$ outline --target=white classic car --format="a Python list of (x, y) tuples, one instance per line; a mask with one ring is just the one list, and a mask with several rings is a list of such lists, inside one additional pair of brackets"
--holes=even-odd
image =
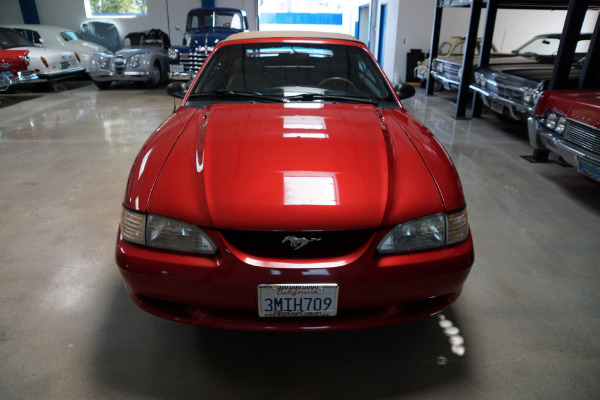
[(84, 40), (80, 37), (78, 33), (70, 29), (62, 27), (47, 25), (24, 24), (18, 25), (3, 25), (3, 27), (15, 29), (23, 36), (37, 46), (49, 49), (64, 51), (72, 51), (78, 55), (81, 64), (87, 72), (90, 59), (94, 53), (108, 50), (104, 46)]
[(62, 51), (38, 47), (21, 35), (14, 29), (0, 27), (0, 42), (5, 49), (20, 50), (29, 50), (30, 68), (34, 70), (40, 80), (51, 81), (77, 76), (85, 71), (75, 53), (71, 51)]

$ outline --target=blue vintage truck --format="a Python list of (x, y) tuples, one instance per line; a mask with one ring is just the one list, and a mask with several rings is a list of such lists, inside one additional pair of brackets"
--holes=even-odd
[(169, 50), (169, 80), (190, 80), (194, 77), (217, 43), (232, 34), (241, 32), (248, 31), (247, 16), (245, 10), (230, 8), (197, 8), (189, 11), (186, 23), (186, 28), (182, 46), (172, 46)]

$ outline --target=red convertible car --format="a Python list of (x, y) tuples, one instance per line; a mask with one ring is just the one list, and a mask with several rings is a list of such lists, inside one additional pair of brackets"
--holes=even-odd
[(169, 84), (168, 91), (185, 99), (179, 108), (154, 132), (140, 150), (128, 179), (115, 255), (128, 294), (139, 307), (153, 314), (180, 322), (220, 328), (267, 331), (303, 331), (349, 329), (391, 324), (428, 316), (446, 308), (458, 298), (475, 258), (460, 179), (451, 159), (431, 133), (406, 111), (398, 99), (414, 95), (414, 87), (400, 84), (396, 93), (364, 44), (348, 35), (290, 32), (252, 32), (233, 35), (218, 44), (188, 89), (182, 81)]
[(28, 69), (29, 65), (28, 50), (14, 50), (2, 49), (0, 43), (0, 93), (10, 93), (14, 91), (16, 84), (28, 82), (38, 79), (33, 70)]

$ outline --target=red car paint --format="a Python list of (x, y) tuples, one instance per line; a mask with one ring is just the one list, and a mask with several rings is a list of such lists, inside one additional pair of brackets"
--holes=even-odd
[[(430, 250), (382, 255), (376, 248), (394, 226), (429, 215), (464, 209), (465, 203), (459, 178), (451, 159), (433, 135), (401, 106), (394, 94), (391, 107), (322, 101), (265, 103), (216, 101), (206, 106), (192, 107), (190, 91), (182, 106), (157, 129), (142, 148), (131, 170), (124, 202), (127, 209), (176, 219), (200, 227), (219, 248), (215, 255), (203, 255), (161, 250), (129, 242), (119, 233), (115, 256), (131, 299), (143, 309), (161, 317), (192, 324), (232, 329), (288, 331), (350, 329), (396, 323), (427, 316), (445, 309), (458, 297), (475, 258), (471, 234), (459, 243)], [(257, 286), (263, 284), (339, 284), (337, 316), (265, 318), (258, 316)], [(342, 232), (350, 244), (340, 252), (319, 257), (282, 257), (258, 254), (236, 236), (246, 237), (292, 232), (309, 237), (313, 232)], [(229, 45), (263, 43), (339, 44), (359, 49), (373, 58), (362, 43), (352, 40), (305, 37), (229, 39), (220, 43), (210, 57)]]

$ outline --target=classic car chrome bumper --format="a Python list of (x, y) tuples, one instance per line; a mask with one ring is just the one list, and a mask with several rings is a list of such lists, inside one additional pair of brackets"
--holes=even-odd
[(90, 77), (97, 81), (116, 81), (120, 80), (129, 81), (137, 81), (135, 80), (144, 81), (150, 79), (150, 71), (125, 71), (119, 74), (113, 71), (105, 70), (106, 71), (94, 72), (89, 73)]
[(193, 75), (189, 72), (169, 72), (167, 77), (171, 80), (176, 80), (187, 81), (192, 79)]
[[(527, 122), (528, 128), (528, 134), (530, 143), (534, 149), (546, 149), (559, 156), (568, 164), (577, 168), (582, 173), (600, 182), (600, 155), (583, 148), (573, 143), (567, 142), (564, 137), (558, 135), (543, 126), (538, 118), (529, 117)], [(590, 169), (595, 170), (590, 172)]]
[(510, 100), (488, 91), (472, 83), (469, 87), (473, 90), (482, 95), (482, 99), (485, 105), (490, 108), (495, 112), (502, 113), (502, 109), (506, 107), (511, 117), (516, 120), (522, 120), (523, 116), (516, 113), (527, 114), (532, 114), (535, 109), (535, 104), (530, 106)]
[(443, 75), (442, 75), (435, 71), (431, 71), (430, 73), (434, 78), (442, 83), (444, 87), (444, 89), (448, 90), (453, 88), (455, 89), (459, 87), (461, 83), (457, 81), (449, 78)]
[(85, 67), (76, 67), (78, 68), (73, 68), (66, 70), (57, 71), (44, 74), (45, 73), (38, 73), (37, 76), (41, 79), (51, 81), (57, 80), (64, 79), (76, 76), (85, 72)]

